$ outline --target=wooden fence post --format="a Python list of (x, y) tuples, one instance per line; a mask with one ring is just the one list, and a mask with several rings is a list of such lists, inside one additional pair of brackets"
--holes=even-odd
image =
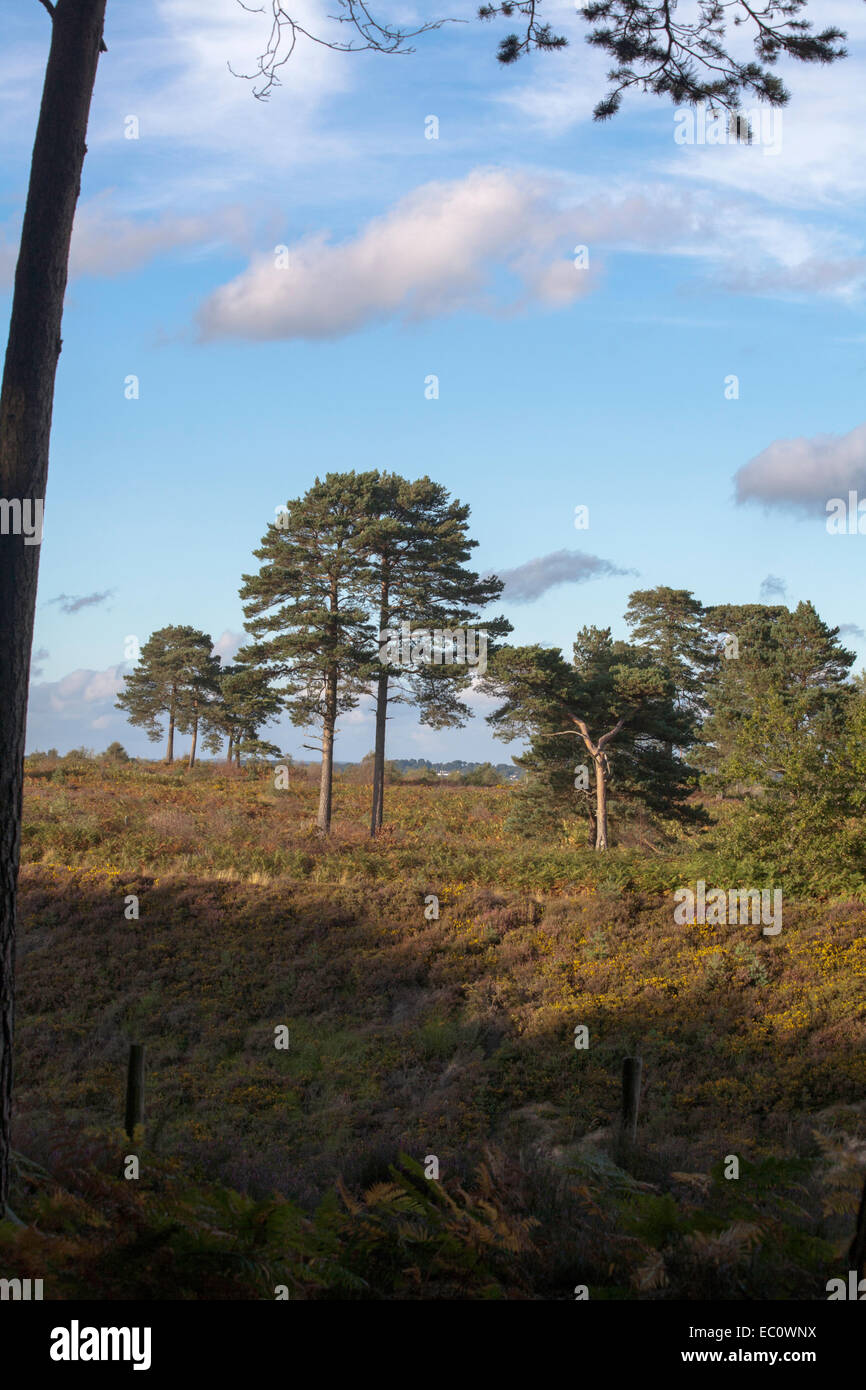
[(144, 1075), (144, 1046), (137, 1044), (131, 1044), (129, 1053), (126, 1096), (125, 1129), (129, 1139), (133, 1138), (136, 1126), (143, 1123)]

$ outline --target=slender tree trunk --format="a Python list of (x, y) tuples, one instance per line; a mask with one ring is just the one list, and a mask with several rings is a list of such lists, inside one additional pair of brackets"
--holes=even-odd
[(588, 807), (589, 826), (588, 829), (588, 847), (595, 849), (597, 846), (597, 824), (595, 812), (591, 802)]
[[(0, 489), (4, 498), (41, 517), (45, 499), (54, 390), (71, 235), (86, 148), (85, 137), (102, 36), (106, 0), (57, 0), (51, 23), (52, 31), (19, 249), (0, 401)], [(21, 533), (0, 538), (0, 879), (0, 1217), (8, 1200), (13, 1044), (15, 928), (27, 701), (40, 546)]]
[(613, 728), (594, 742), (584, 720), (572, 715), (571, 718), (577, 727), (586, 748), (594, 762), (596, 774), (596, 850), (608, 850), (607, 825), (607, 785), (609, 770), (608, 761), (604, 750), (624, 726), (626, 721), (625, 717), (619, 718)]
[[(388, 669), (385, 665), (379, 674), (377, 682), (376, 719), (370, 835), (375, 838), (383, 823), (386, 728), (389, 681)], [(390, 621), (389, 596), (389, 565), (387, 555), (383, 560), (383, 566), (380, 590), (380, 607), (379, 624), (380, 634), (388, 628)]]
[(608, 850), (607, 804), (607, 761), (604, 754), (596, 754), (594, 759), (596, 771), (596, 850)]
[(189, 757), (188, 766), (190, 770), (194, 767), (196, 758), (197, 733), (198, 729), (198, 715), (196, 710), (194, 718), (192, 737), (192, 742)]
[(383, 823), (386, 728), (389, 676), (386, 670), (378, 675), (377, 690), (375, 742), (373, 772), (373, 792), (370, 834), (374, 838), (381, 828)]
[(236, 765), (239, 769), (241, 766), (241, 752), (240, 739), (236, 740), (235, 755), (235, 759)]
[(175, 728), (175, 710), (173, 700), (169, 712), (169, 722), (168, 739), (165, 760), (166, 764), (171, 765), (173, 762), (174, 738)]
[(228, 738), (227, 761), (228, 765), (231, 766), (233, 754), (233, 738), (230, 733)]
[(337, 701), (337, 669), (332, 667), (326, 678), (326, 694), (323, 727), (319, 802), (317, 818), (317, 827), (320, 833), (329, 835), (331, 827), (334, 735), (336, 721)]

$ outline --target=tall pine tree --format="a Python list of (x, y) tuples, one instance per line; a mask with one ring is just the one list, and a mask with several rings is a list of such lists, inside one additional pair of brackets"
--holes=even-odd
[(317, 723), (321, 729), (321, 769), (317, 827), (324, 835), (331, 831), (334, 741), (338, 715), (354, 708), (373, 675), (374, 632), (368, 616), (363, 580), (362, 519), (374, 474), (331, 474), (316, 481), (303, 497), (289, 501), (276, 522), (270, 524), (255, 555), (262, 562), (258, 573), (244, 576), (240, 592), (252, 642), (247, 649), (250, 661), (266, 666), (274, 677), (284, 678), (284, 703), (294, 724), (303, 728)]
[(634, 642), (651, 656), (662, 669), (668, 673), (674, 685), (676, 707), (688, 715), (696, 726), (703, 710), (703, 690), (716, 658), (715, 646), (703, 625), (703, 607), (690, 591), (658, 586), (654, 589), (634, 591), (630, 596), (625, 615)]
[[(469, 507), (450, 497), (445, 487), (426, 476), (413, 482), (394, 474), (380, 473), (369, 486), (361, 546), (367, 561), (366, 583), (370, 601), (378, 617), (381, 648), (375, 683), (376, 718), (370, 834), (376, 836), (383, 822), (387, 710), (390, 703), (408, 702), (418, 706), (421, 722), (435, 728), (463, 726), (470, 713), (459, 697), (472, 681), (474, 666), (454, 660), (448, 643), (407, 664), (386, 659), (389, 645), (384, 639), (385, 633), (401, 633), (405, 622), (411, 630), (451, 632), (480, 624), (480, 610), (500, 597), (503, 585), (495, 576), (481, 577), (465, 565), (477, 543), (468, 536)], [(496, 639), (511, 631), (511, 625), (501, 616), (482, 623), (491, 654)], [(400, 640), (399, 653), (408, 645), (410, 661), (414, 647)]]

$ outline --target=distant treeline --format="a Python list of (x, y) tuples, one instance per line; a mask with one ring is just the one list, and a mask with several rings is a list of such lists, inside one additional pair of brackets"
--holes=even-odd
[[(512, 763), (504, 763), (492, 764), (488, 761), (480, 762), (457, 759), (445, 762), (434, 762), (424, 758), (388, 759), (388, 767), (400, 772), (417, 771), (428, 771), (435, 774), (470, 773), (486, 769), (491, 769), (503, 778), (518, 780), (525, 774)], [(348, 763), (335, 763), (335, 768), (340, 771), (359, 765)]]

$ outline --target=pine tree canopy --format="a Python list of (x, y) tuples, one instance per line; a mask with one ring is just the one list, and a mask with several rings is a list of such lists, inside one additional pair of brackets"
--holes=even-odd
[(138, 665), (125, 678), (125, 689), (118, 694), (116, 706), (124, 711), (132, 724), (143, 727), (153, 742), (164, 737), (162, 718), (168, 716), (171, 729), (188, 729), (194, 717), (197, 703), (206, 699), (213, 690), (220, 659), (212, 657), (213, 640), (208, 634), (189, 626), (168, 626), (154, 632), (143, 645)]

